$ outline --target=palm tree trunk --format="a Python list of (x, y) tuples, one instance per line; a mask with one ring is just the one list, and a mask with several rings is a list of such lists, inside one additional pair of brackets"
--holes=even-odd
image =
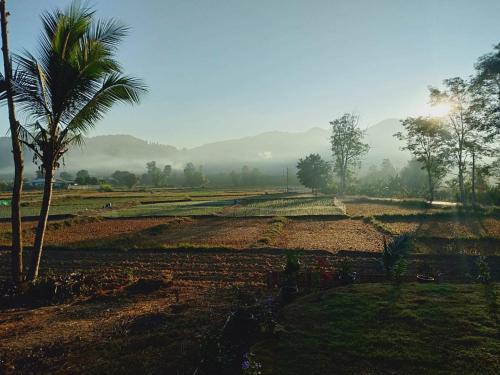
[(50, 166), (45, 169), (45, 179), (43, 197), (35, 239), (33, 253), (32, 267), (30, 271), (30, 280), (34, 282), (37, 278), (39, 273), (40, 264), (43, 248), (44, 237), (46, 229), (53, 188), (52, 185), (54, 173), (54, 170), (50, 162)]
[(24, 164), (21, 144), (19, 134), (19, 124), (16, 118), (13, 92), (12, 87), (12, 69), (8, 45), (7, 16), (5, 0), (0, 0), (0, 20), (1, 26), (2, 48), (4, 67), (4, 72), (6, 88), (11, 139), (14, 164), (14, 181), (12, 193), (11, 208), (12, 241), (11, 258), (11, 273), (13, 281), (19, 284), (23, 279), (23, 252), (22, 229), (22, 222), (20, 210), (21, 196), (23, 184), (23, 174)]

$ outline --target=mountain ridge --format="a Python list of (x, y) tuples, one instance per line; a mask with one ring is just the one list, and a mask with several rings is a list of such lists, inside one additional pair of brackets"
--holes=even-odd
[[(181, 169), (188, 161), (203, 166), (206, 172), (213, 173), (238, 169), (247, 164), (269, 173), (281, 171), (284, 166), (294, 167), (298, 159), (310, 153), (319, 153), (325, 158), (330, 158), (329, 143), (330, 133), (327, 128), (313, 127), (302, 132), (270, 131), (250, 136), (213, 142), (190, 148), (178, 148), (174, 146), (147, 141), (128, 134), (102, 135), (85, 138), (84, 146), (72, 148), (65, 157), (62, 169), (73, 173), (80, 169), (87, 169), (93, 173), (100, 174), (110, 173), (118, 169), (140, 173), (144, 171), (146, 162), (154, 160), (160, 165), (170, 164), (177, 169)], [(399, 119), (387, 119), (367, 128), (365, 140), (371, 148), (363, 163), (363, 168), (380, 162), (387, 157), (397, 168), (401, 168), (409, 158), (409, 153), (400, 150), (401, 143), (392, 136), (402, 128)], [(0, 137), (0, 175), (4, 176), (11, 173), (10, 141), (8, 137)], [(27, 174), (32, 169), (34, 174), (36, 167), (30, 163), (31, 155), (27, 154), (25, 158), (27, 162), (26, 168)]]

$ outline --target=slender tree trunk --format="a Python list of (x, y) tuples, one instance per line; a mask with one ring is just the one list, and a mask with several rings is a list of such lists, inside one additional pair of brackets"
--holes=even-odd
[(434, 199), (434, 186), (432, 180), (432, 174), (430, 170), (429, 169), (427, 170), (428, 176), (428, 181), (429, 195), (429, 199), (430, 203), (432, 203)]
[(33, 253), (32, 265), (29, 276), (31, 281), (35, 281), (38, 277), (43, 248), (44, 237), (46, 229), (52, 195), (53, 186), (52, 185), (52, 181), (54, 174), (53, 163), (45, 169), (45, 177), (43, 197), (35, 239)]
[(11, 208), (12, 243), (11, 256), (11, 272), (13, 280), (19, 284), (23, 279), (23, 252), (22, 229), (22, 222), (20, 210), (21, 195), (23, 184), (23, 173), (24, 165), (22, 149), (20, 139), (20, 129), (19, 124), (16, 118), (15, 110), (14, 97), (12, 87), (12, 68), (10, 58), (8, 42), (7, 20), (8, 14), (6, 11), (6, 0), (0, 0), (0, 14), (2, 45), (2, 49), (4, 65), (4, 72), (6, 88), (9, 119), (14, 167), (14, 180), (12, 193)]
[(458, 177), (459, 181), (460, 199), (461, 202), (465, 207), (466, 201), (465, 191), (464, 180), (463, 165), (461, 164), (460, 163), (459, 168)]
[(476, 203), (476, 180), (475, 161), (475, 152), (473, 149), (472, 154), (472, 206), (474, 207)]

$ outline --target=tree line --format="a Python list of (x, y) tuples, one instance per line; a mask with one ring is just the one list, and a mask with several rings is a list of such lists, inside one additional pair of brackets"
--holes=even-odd
[[(352, 114), (346, 114), (330, 122), (332, 162), (325, 161), (317, 154), (312, 154), (298, 161), (298, 169), (297, 176), (303, 185), (314, 190), (325, 189), (330, 185), (334, 191), (342, 195), (347, 192), (381, 195), (415, 194), (433, 201), (438, 191), (441, 197), (454, 198), (463, 205), (495, 202), (499, 202), (499, 169), (500, 159), (495, 157), (498, 147), (498, 137), (500, 130), (500, 42), (491, 52), (480, 57), (474, 66), (474, 74), (467, 78), (455, 77), (443, 80), (442, 87), (429, 87), (429, 101), (432, 106), (440, 106), (445, 109), (441, 115), (409, 117), (401, 121), (403, 130), (393, 135), (403, 143), (402, 149), (410, 151), (414, 158), (399, 174), (394, 171), (387, 174), (389, 161), (384, 161), (380, 171), (371, 171), (368, 176), (357, 179), (355, 173), (362, 158), (369, 150), (368, 144), (363, 143), (364, 133), (358, 125), (359, 116)], [(425, 191), (422, 191), (422, 173), (417, 173), (416, 165), (425, 173)], [(413, 178), (414, 187), (407, 183)], [(409, 170), (414, 175), (410, 179)]]

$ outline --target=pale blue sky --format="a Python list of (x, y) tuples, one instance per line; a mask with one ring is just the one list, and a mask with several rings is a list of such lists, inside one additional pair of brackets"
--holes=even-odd
[[(133, 29), (121, 47), (119, 55), (128, 73), (142, 77), (150, 87), (150, 92), (139, 107), (120, 106), (113, 109), (91, 134), (131, 134), (148, 140), (188, 147), (212, 141), (255, 134), (269, 130), (301, 131), (316, 126), (327, 127), (330, 120), (346, 111), (358, 111), (364, 127), (388, 118), (418, 113), (427, 101), (427, 85), (438, 85), (444, 78), (472, 73), (472, 67), (477, 57), (492, 50), (492, 46), (500, 41), (500, 0), (327, 0), (323, 1), (265, 0), (228, 1), (224, 0), (91, 0), (101, 17), (117, 17)], [(11, 48), (15, 51), (34, 49), (39, 34), (41, 10), (69, 4), (67, 0), (9, 0)], [(3, 134), (8, 119), (2, 114), (0, 129)]]

